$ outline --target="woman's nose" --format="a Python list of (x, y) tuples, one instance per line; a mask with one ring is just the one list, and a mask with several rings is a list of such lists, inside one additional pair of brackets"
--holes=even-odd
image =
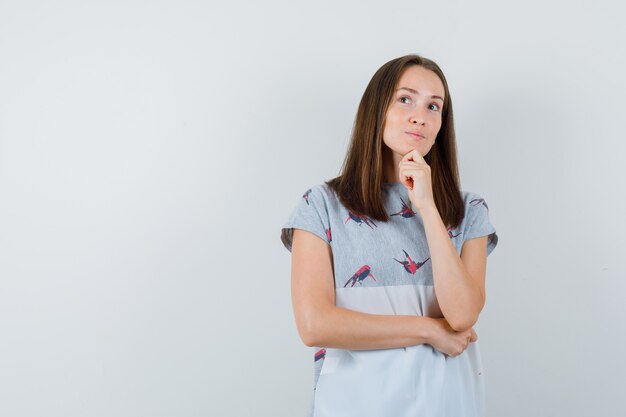
[(423, 113), (423, 109), (419, 106), (417, 106), (412, 109), (410, 116), (410, 123), (413, 124), (423, 125), (425, 120), (425, 117)]
[(424, 120), (422, 116), (418, 113), (416, 113), (411, 116), (410, 121), (413, 124), (417, 124), (421, 125), (424, 124)]

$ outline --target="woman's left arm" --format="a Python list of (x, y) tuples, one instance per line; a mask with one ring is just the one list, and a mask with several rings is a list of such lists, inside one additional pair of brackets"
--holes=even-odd
[(431, 168), (416, 148), (402, 157), (398, 165), (399, 180), (407, 187), (410, 201), (421, 215), (429, 248), (436, 296), (442, 313), (452, 328), (457, 331), (469, 330), (476, 322), (485, 302), (484, 287), (486, 269), (487, 247), (486, 236), (467, 240), (463, 245), (459, 256), (437, 209), (433, 195), (431, 177)]
[(485, 303), (485, 280), (487, 256), (487, 236), (471, 239), (464, 242), (459, 256), (437, 209), (435, 205), (430, 205), (420, 210), (423, 222), (431, 258), (435, 292), (441, 311), (451, 327), (457, 331), (464, 331), (469, 329), (476, 323)]

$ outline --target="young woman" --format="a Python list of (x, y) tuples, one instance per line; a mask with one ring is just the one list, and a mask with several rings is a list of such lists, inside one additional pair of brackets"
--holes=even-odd
[(296, 324), (303, 343), (314, 348), (314, 395), (308, 415), (316, 417), (437, 417), (484, 417), (484, 376), (474, 326), (485, 303), (486, 258), (497, 245), (498, 237), (489, 219), (487, 203), (478, 194), (460, 189), (451, 98), (445, 77), (436, 62), (417, 55), (407, 55), (387, 62), (376, 72), (366, 88), (358, 109), (348, 152), (340, 176), (307, 189), (281, 230), (281, 241), (292, 254), (291, 287)]

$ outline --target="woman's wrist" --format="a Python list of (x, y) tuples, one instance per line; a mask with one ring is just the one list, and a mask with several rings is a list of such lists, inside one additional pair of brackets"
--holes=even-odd
[(426, 217), (439, 216), (440, 218), (440, 214), (438, 210), (436, 205), (433, 203), (418, 209), (419, 214), (422, 218)]
[(418, 316), (421, 325), (419, 326), (420, 330), (419, 336), (423, 343), (430, 344), (435, 336), (437, 331), (437, 325), (436, 320), (430, 317), (422, 316)]

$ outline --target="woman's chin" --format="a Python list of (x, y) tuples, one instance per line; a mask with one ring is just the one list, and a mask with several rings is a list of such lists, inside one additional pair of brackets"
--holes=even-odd
[(402, 157), (403, 156), (414, 150), (417, 150), (419, 154), (423, 157), (430, 152), (430, 147), (425, 149), (423, 146), (411, 146), (401, 150), (405, 153), (401, 153)]

